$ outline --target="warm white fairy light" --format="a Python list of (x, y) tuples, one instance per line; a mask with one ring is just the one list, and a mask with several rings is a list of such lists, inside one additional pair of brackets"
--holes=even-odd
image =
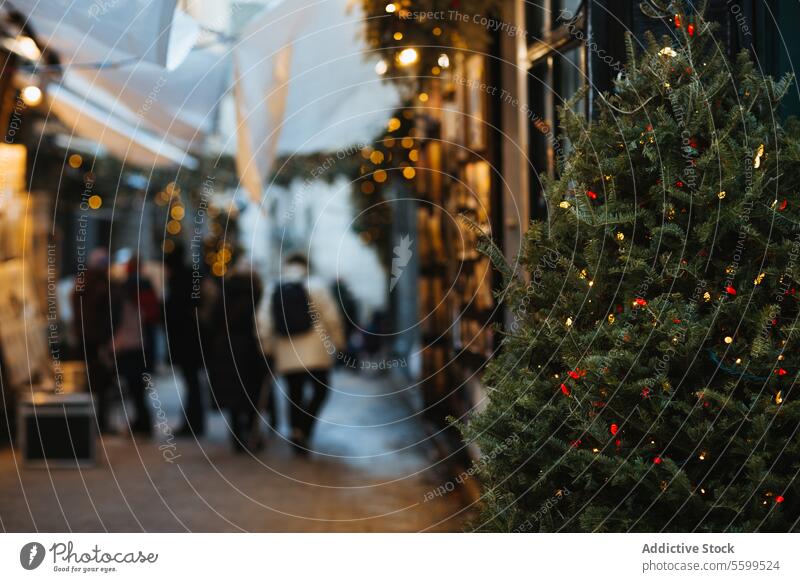
[(399, 53), (398, 58), (399, 63), (404, 66), (408, 66), (416, 63), (419, 57), (417, 50), (413, 48), (406, 48)]
[(32, 107), (36, 106), (40, 104), (42, 100), (42, 91), (38, 87), (33, 85), (29, 85), (24, 88), (21, 93), (22, 98), (25, 104)]

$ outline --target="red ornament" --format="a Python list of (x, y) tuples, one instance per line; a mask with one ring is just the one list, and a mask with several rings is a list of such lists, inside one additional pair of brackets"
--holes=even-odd
[(784, 211), (787, 207), (788, 206), (788, 202), (785, 198), (781, 203), (779, 207), (780, 212), (781, 211)]
[(678, 324), (680, 324), (682, 320), (675, 318), (673, 320), (673, 323)]
[(784, 502), (785, 498), (783, 497), (785, 496), (779, 495), (775, 497), (775, 502), (779, 504)]
[(573, 440), (570, 444), (571, 447), (573, 448), (577, 448), (581, 445), (582, 441), (579, 439), (575, 440)]
[(609, 428), (609, 431), (612, 436), (615, 436), (618, 432), (619, 428), (617, 424), (616, 423), (612, 423)]
[(643, 298), (636, 298), (634, 301), (634, 305), (642, 307), (647, 306), (647, 301)]
[(682, 26), (682, 22), (681, 15), (679, 14), (675, 14), (674, 19), (675, 28), (681, 28)]
[(682, 188), (684, 185), (684, 183), (682, 181), (678, 180), (675, 184), (678, 188)]
[(687, 32), (689, 36), (694, 36), (695, 29), (694, 25), (690, 23), (690, 24), (687, 25)]
[(616, 439), (615, 444), (617, 448), (620, 448), (621, 446), (621, 439)]
[(595, 200), (598, 198), (598, 195), (594, 192), (591, 190), (587, 190), (586, 194), (590, 199)]
[(787, 374), (787, 372), (786, 370), (782, 368), (778, 368), (775, 373), (780, 376), (783, 376)]
[(642, 389), (641, 394), (642, 398), (649, 398), (651, 393), (651, 392), (650, 388), (646, 387)]
[(660, 465), (662, 462), (662, 458), (659, 456), (657, 456), (653, 458), (652, 462), (657, 465)]
[(726, 287), (726, 292), (730, 295), (731, 295), (735, 296), (737, 293), (736, 289), (732, 286), (731, 287), (730, 285)]
[(568, 374), (570, 378), (575, 379), (579, 379), (580, 377), (580, 375), (575, 371), (569, 371)]
[(565, 396), (570, 396), (571, 392), (567, 385), (563, 383), (559, 386), (561, 391)]

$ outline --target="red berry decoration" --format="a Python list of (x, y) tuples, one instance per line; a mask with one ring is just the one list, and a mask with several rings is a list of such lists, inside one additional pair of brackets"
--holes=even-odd
[(678, 324), (680, 324), (682, 320), (675, 318), (673, 320), (673, 323)]
[(678, 188), (682, 188), (684, 185), (684, 183), (682, 181), (678, 180), (675, 184)]
[(571, 447), (573, 448), (577, 448), (581, 445), (582, 441), (579, 439), (575, 440), (573, 440), (570, 444)]
[(785, 499), (784, 496), (780, 495), (779, 495), (775, 497), (775, 503), (779, 503), (777, 504), (783, 503)]
[(687, 25), (687, 32), (689, 36), (694, 36), (695, 29), (694, 25), (690, 23), (690, 24)]
[(732, 286), (730, 286), (730, 285), (726, 287), (726, 292), (730, 295), (735, 296), (737, 293), (736, 289)]
[(560, 387), (561, 392), (566, 396), (570, 396), (571, 395), (571, 391), (570, 390), (566, 384), (562, 383)]
[(617, 424), (616, 423), (612, 423), (609, 428), (609, 431), (612, 436), (615, 436), (618, 432), (619, 428)]
[(580, 374), (576, 371), (569, 371), (568, 374), (570, 378), (574, 379), (578, 379), (580, 378)]
[(782, 368), (778, 368), (775, 373), (780, 376), (783, 376), (787, 374), (787, 372), (786, 370)]
[(784, 211), (787, 207), (788, 206), (788, 202), (785, 198), (781, 203), (779, 207), (780, 212), (781, 211)]
[(586, 194), (591, 200), (595, 200), (599, 197), (598, 196), (595, 192), (591, 190), (587, 190)]
[(659, 456), (657, 456), (653, 458), (652, 462), (657, 465), (660, 465), (662, 462), (662, 458)]
[(675, 28), (681, 28), (682, 26), (682, 22), (681, 15), (679, 14), (675, 14), (674, 19)]
[(633, 301), (635, 305), (641, 307), (647, 306), (647, 301), (643, 298), (637, 298)]
[(641, 394), (642, 398), (649, 398), (651, 393), (651, 392), (650, 388), (646, 387), (642, 389)]

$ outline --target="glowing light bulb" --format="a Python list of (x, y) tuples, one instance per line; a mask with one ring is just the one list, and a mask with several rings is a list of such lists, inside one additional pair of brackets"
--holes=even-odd
[(409, 66), (417, 62), (419, 57), (417, 50), (413, 48), (406, 48), (400, 52), (397, 58), (399, 63), (403, 66)]
[(25, 104), (29, 106), (34, 107), (40, 104), (42, 100), (42, 91), (37, 87), (33, 85), (29, 85), (24, 88), (21, 93), (22, 98)]
[(384, 60), (382, 59), (376, 63), (375, 68), (375, 72), (379, 75), (384, 75), (388, 70), (388, 63)]
[(439, 57), (437, 62), (438, 64), (441, 68), (448, 68), (450, 65), (450, 60), (448, 55), (443, 53)]

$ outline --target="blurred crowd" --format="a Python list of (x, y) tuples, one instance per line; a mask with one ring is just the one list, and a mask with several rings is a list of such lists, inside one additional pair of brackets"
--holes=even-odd
[(166, 255), (161, 269), (149, 269), (132, 254), (112, 263), (106, 250), (96, 248), (90, 255), (87, 269), (71, 283), (71, 339), (77, 350), (76, 359), (85, 361), (88, 390), (94, 398), (98, 427), (101, 433), (112, 432), (110, 408), (120, 409), (132, 435), (150, 437), (156, 424), (147, 390), (153, 390), (151, 378), (158, 365), (168, 364), (183, 379), (182, 420), (171, 432), (176, 436), (199, 438), (206, 433), (209, 410), (225, 411), (232, 444), (236, 452), (258, 452), (263, 446), (262, 418), (277, 433), (276, 381), (282, 379), (289, 401), (289, 440), (297, 454), (306, 455), (317, 419), (328, 395), (331, 369), (336, 365), (356, 369), (357, 353), (370, 357), (380, 350), (382, 315), (375, 314), (363, 328), (356, 323), (357, 303), (341, 280), (328, 285), (311, 275), (308, 258), (300, 253), (286, 256), (280, 274), (272, 281), (264, 281), (245, 267), (233, 268), (223, 277), (204, 277), (188, 268), (182, 247)]

